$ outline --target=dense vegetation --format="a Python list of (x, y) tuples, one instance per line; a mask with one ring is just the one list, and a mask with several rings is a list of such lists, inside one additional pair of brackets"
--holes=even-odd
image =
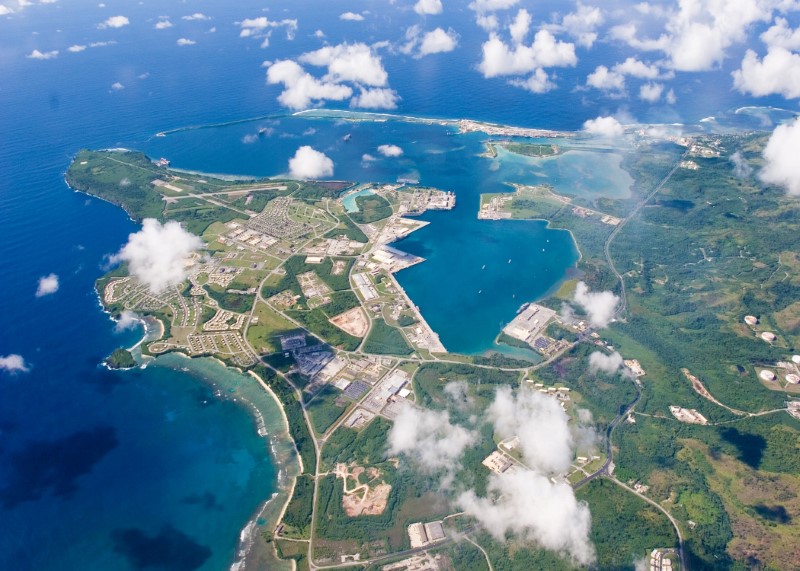
[(116, 348), (106, 360), (105, 362), (108, 367), (112, 369), (127, 369), (135, 366), (136, 362), (131, 353), (126, 348)]
[(284, 524), (293, 528), (292, 537), (309, 537), (313, 507), (314, 485), (314, 480), (312, 475), (306, 474), (302, 474), (296, 478), (294, 492), (291, 499), (286, 508), (283, 520)]
[(353, 221), (359, 224), (365, 224), (378, 221), (388, 217), (392, 214), (392, 208), (390, 203), (384, 197), (377, 195), (368, 195), (364, 196), (360, 196), (356, 198), (356, 204), (360, 210), (349, 214)]

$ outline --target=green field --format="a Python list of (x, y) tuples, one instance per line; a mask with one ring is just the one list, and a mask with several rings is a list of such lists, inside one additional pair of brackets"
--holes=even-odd
[(398, 329), (389, 325), (382, 319), (374, 319), (373, 323), (364, 345), (364, 351), (368, 353), (392, 355), (407, 355), (413, 352), (412, 347), (408, 344), (403, 335)]

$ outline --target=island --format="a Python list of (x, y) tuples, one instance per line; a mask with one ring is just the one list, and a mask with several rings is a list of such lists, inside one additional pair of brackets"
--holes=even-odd
[(136, 366), (136, 362), (131, 352), (124, 348), (116, 348), (105, 361), (106, 366), (111, 369), (128, 369)]
[[(71, 188), (122, 206), (134, 220), (177, 221), (202, 240), (203, 248), (185, 259), (186, 280), (156, 293), (121, 264), (97, 281), (98, 296), (109, 313), (131, 311), (160, 320), (163, 334), (140, 345), (144, 359), (171, 352), (216, 358), (251, 375), (280, 401), (295, 446), (298, 468), (280, 517), (261, 536), (298, 569), (514, 569), (631, 568), (640, 560), (651, 569), (730, 568), (747, 558), (779, 569), (798, 565), (796, 550), (781, 538), (798, 532), (800, 503), (788, 491), (799, 488), (800, 383), (800, 296), (796, 202), (752, 177), (736, 177), (729, 163), (734, 152), (755, 163), (767, 140), (759, 133), (666, 140), (641, 140), (625, 151), (623, 165), (634, 180), (629, 196), (617, 199), (570, 196), (547, 185), (514, 187), (482, 197), (477, 215), (489, 223), (540, 218), (571, 232), (582, 256), (577, 266), (543, 299), (527, 300), (498, 332), (498, 344), (540, 353), (535, 362), (506, 355), (450, 354), (395, 278), (396, 272), (426, 260), (402, 251), (402, 239), (428, 223), (416, 217), (428, 210), (454, 208), (454, 193), (415, 184), (263, 179), (232, 180), (171, 169), (168, 162), (128, 150), (80, 151), (65, 174)], [(502, 497), (514, 497), (517, 482), (573, 498), (571, 514), (591, 516), (590, 553), (584, 544), (548, 544), (546, 537), (518, 535), (510, 522), (495, 529), (480, 517), (481, 510), (518, 514)], [(531, 471), (530, 433), (522, 421), (509, 430), (491, 413), (502, 403), (518, 410), (551, 411), (570, 434), (592, 436), (569, 446), (569, 458), (541, 482)], [(460, 131), (487, 133), (487, 145), (508, 145), (508, 151), (556, 161), (567, 152), (538, 132), (466, 121), (458, 123)], [(449, 447), (463, 441), (462, 456), (448, 457), (441, 444), (444, 433)], [(416, 436), (411, 442), (398, 440), (392, 429), (400, 423)], [(522, 138), (509, 145), (495, 136)], [(600, 299), (608, 308), (602, 316), (596, 310)]]

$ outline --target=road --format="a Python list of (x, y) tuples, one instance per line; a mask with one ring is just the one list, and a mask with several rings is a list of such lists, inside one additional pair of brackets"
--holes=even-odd
[(627, 305), (626, 288), (624, 278), (618, 271), (614, 263), (610, 253), (610, 247), (612, 242), (629, 221), (658, 193), (669, 180), (679, 167), (688, 152), (688, 149), (680, 158), (673, 167), (648, 195), (641, 200), (633, 209), (614, 229), (608, 237), (604, 245), (604, 251), (607, 263), (615, 276), (619, 280), (621, 288), (620, 302), (617, 308), (617, 315), (621, 315), (625, 312)]

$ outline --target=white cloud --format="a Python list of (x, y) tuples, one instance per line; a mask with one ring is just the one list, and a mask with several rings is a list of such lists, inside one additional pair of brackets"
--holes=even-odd
[(651, 82), (640, 85), (639, 98), (644, 101), (652, 103), (659, 101), (662, 95), (664, 88), (663, 84)]
[(497, 16), (493, 14), (478, 14), (476, 17), (476, 24), (483, 29), (488, 32), (492, 32), (496, 31), (499, 27), (499, 22)]
[(475, 443), (477, 436), (474, 432), (459, 425), (451, 424), (448, 412), (420, 409), (408, 404), (401, 410), (388, 434), (388, 454), (393, 455), (403, 454), (408, 457), (418, 466), (428, 471), (451, 470), (457, 466), (459, 459), (466, 448)]
[(280, 104), (293, 109), (305, 109), (311, 105), (326, 100), (333, 100), (340, 101), (351, 97), (353, 91), (350, 87), (318, 79), (305, 72), (301, 66), (292, 60), (281, 60), (270, 65), (267, 72), (267, 82), (271, 84), (282, 84), (285, 89), (278, 98)]
[(750, 29), (759, 22), (766, 22), (771, 19), (775, 10), (796, 9), (796, 3), (777, 0), (681, 0), (675, 10), (662, 10), (659, 15), (667, 18), (663, 31), (654, 39), (641, 39), (637, 37), (637, 25), (632, 23), (618, 26), (612, 30), (612, 37), (623, 40), (636, 49), (663, 52), (669, 59), (667, 65), (678, 71), (705, 71), (719, 67), (726, 56), (727, 48), (746, 41)]
[(378, 158), (370, 154), (366, 153), (362, 155), (362, 162), (364, 163), (368, 163), (373, 162), (378, 160)]
[(579, 2), (578, 3), (576, 12), (568, 14), (562, 19), (562, 26), (570, 36), (574, 38), (581, 47), (591, 48), (597, 38), (597, 34), (595, 30), (604, 22), (604, 17), (600, 8), (592, 6), (586, 6)]
[(0, 356), (0, 370), (8, 372), (13, 374), (23, 372), (27, 372), (31, 369), (25, 362), (22, 356), (15, 354), (10, 354), (5, 356)]
[(609, 291), (595, 292), (591, 292), (586, 284), (582, 281), (577, 284), (573, 299), (573, 301), (583, 308), (587, 314), (590, 324), (594, 327), (605, 328), (610, 322), (614, 316), (616, 308), (619, 302), (619, 297)]
[(7, 15), (14, 13), (12, 9), (4, 5), (0, 5), (0, 16), (4, 16)]
[(505, 440), (515, 437), (519, 437), (521, 454), (526, 465), (539, 473), (547, 475), (556, 475), (565, 473), (569, 469), (574, 457), (574, 438), (568, 422), (569, 418), (556, 399), (537, 391), (521, 390), (515, 395), (508, 386), (497, 390), (494, 400), (486, 412), (487, 419), (493, 424), (496, 435)]
[(539, 68), (534, 71), (532, 75), (523, 80), (511, 80), (510, 83), (515, 86), (524, 88), (533, 93), (539, 94), (544, 93), (556, 88), (556, 85), (550, 79), (546, 71), (541, 68)]
[(482, 59), (478, 67), (486, 78), (509, 75), (522, 75), (532, 72), (538, 68), (574, 66), (577, 62), (574, 45), (569, 43), (558, 40), (547, 30), (539, 30), (534, 37), (534, 42), (530, 45), (521, 45), (508, 46), (498, 36), (493, 36), (482, 45)]
[(173, 24), (168, 20), (159, 20), (154, 26), (154, 28), (158, 30), (167, 29), (173, 27)]
[(56, 274), (52, 273), (50, 274), (39, 278), (36, 292), (35, 294), (37, 298), (56, 293), (59, 288), (59, 278)]
[(490, 474), (486, 498), (478, 497), (473, 490), (462, 493), (457, 500), (459, 507), (476, 519), (498, 541), (506, 541), (510, 535), (525, 541), (532, 541), (545, 548), (570, 557), (576, 564), (587, 565), (595, 560), (594, 549), (589, 540), (591, 518), (587, 504), (578, 502), (569, 483), (550, 479), (569, 470), (579, 442), (585, 440), (587, 446), (593, 446), (596, 441), (595, 431), (581, 427), (581, 422), (591, 422), (591, 415), (586, 411), (579, 415), (578, 422), (571, 426), (567, 415), (554, 397), (530, 390), (518, 390), (515, 395), (509, 387), (503, 387), (496, 392), (495, 399), (486, 411), (486, 418), (493, 424), (496, 436), (505, 439), (517, 437), (525, 469), (514, 467), (502, 474)]
[(382, 65), (381, 60), (368, 45), (362, 43), (350, 44), (345, 43), (333, 46), (327, 46), (317, 50), (303, 54), (299, 59), (303, 62), (316, 66), (327, 66), (327, 73), (323, 80), (337, 83), (346, 81), (371, 86), (383, 86), (387, 83), (388, 75)]
[(86, 50), (87, 46), (85, 45), (80, 45), (76, 44), (71, 46), (68, 49), (69, 52), (76, 53)]
[(779, 94), (788, 99), (800, 98), (800, 55), (793, 53), (782, 47), (770, 47), (765, 57), (761, 60), (753, 50), (747, 50), (740, 69), (733, 72), (734, 85), (741, 93), (748, 93), (757, 97), (775, 94)]
[(593, 375), (600, 371), (612, 375), (619, 371), (624, 366), (622, 356), (616, 351), (615, 351), (608, 355), (599, 351), (594, 351), (589, 358), (589, 370)]
[(532, 19), (528, 11), (524, 9), (520, 9), (517, 14), (514, 20), (509, 27), (509, 32), (514, 43), (519, 44), (523, 42), (529, 31)]
[(443, 7), (441, 0), (419, 0), (414, 6), (414, 11), (421, 15), (436, 15), (442, 13)]
[(450, 52), (454, 50), (458, 43), (458, 36), (451, 28), (446, 31), (441, 28), (437, 28), (432, 31), (425, 34), (423, 37), (419, 47), (418, 56), (421, 57), (432, 54)]
[(360, 14), (352, 12), (345, 12), (340, 15), (338, 19), (345, 21), (363, 21), (364, 17)]
[(403, 155), (403, 149), (396, 145), (384, 144), (377, 147), (379, 153), (386, 157), (399, 157)]
[(800, 149), (800, 119), (795, 119), (792, 123), (781, 125), (774, 130), (763, 152), (765, 164), (759, 175), (763, 182), (784, 187), (791, 196), (800, 196)]
[(397, 103), (400, 98), (396, 91), (386, 88), (371, 88), (369, 89), (361, 89), (358, 95), (351, 99), (350, 103), (350, 107), (354, 108), (391, 110), (397, 108)]
[(740, 151), (736, 151), (730, 158), (730, 159), (734, 166), (734, 175), (738, 178), (746, 178), (753, 174), (753, 169), (742, 155)]
[(589, 134), (606, 138), (615, 138), (624, 135), (624, 128), (620, 122), (615, 118), (611, 116), (601, 116), (594, 119), (588, 120), (583, 124), (584, 130)]
[(120, 315), (113, 330), (118, 333), (135, 328), (140, 323), (140, 319), (139, 315), (132, 311), (128, 310), (124, 310)]
[(157, 294), (184, 281), (187, 277), (186, 264), (190, 255), (204, 246), (200, 238), (188, 232), (177, 221), (168, 221), (162, 225), (158, 220), (148, 218), (143, 220), (142, 229), (129, 235), (127, 243), (114, 255), (110, 258), (111, 263), (127, 262), (129, 273), (149, 288), (151, 292)]
[(60, 52), (58, 50), (54, 50), (45, 52), (42, 52), (35, 48), (31, 53), (26, 56), (31, 59), (42, 60), (47, 60), (56, 58)]
[(477, 12), (489, 12), (508, 9), (516, 5), (519, 0), (476, 0), (469, 5), (469, 8)]
[(121, 16), (114, 16), (110, 17), (103, 22), (96, 26), (101, 29), (110, 28), (120, 28), (129, 25), (130, 22), (128, 18), (120, 15)]
[(184, 38), (180, 38), (175, 43), (179, 46), (189, 46), (197, 44), (195, 40)]
[(323, 178), (332, 176), (334, 171), (334, 164), (332, 160), (323, 153), (316, 150), (311, 147), (306, 145), (300, 147), (289, 161), (289, 173), (292, 178), (306, 180)]
[(604, 65), (599, 65), (595, 70), (587, 76), (587, 85), (603, 91), (623, 92), (625, 88), (625, 76), (621, 73), (611, 70)]
[(589, 566), (595, 559), (595, 551), (589, 539), (591, 516), (587, 503), (577, 501), (571, 486), (566, 482), (553, 483), (545, 476), (529, 470), (510, 470), (502, 474), (491, 474), (487, 486), (487, 498), (478, 497), (473, 490), (462, 493), (457, 500), (458, 506), (467, 514), (473, 517), (499, 542), (503, 543), (512, 535), (526, 541), (532, 541), (545, 548), (567, 556), (576, 564)]
[(111, 89), (115, 91), (120, 91), (124, 89), (125, 87), (122, 83), (118, 82), (116, 82), (111, 85)]
[(790, 28), (786, 19), (782, 18), (776, 18), (774, 25), (760, 35), (760, 39), (769, 47), (779, 47), (791, 50), (800, 50), (800, 27), (794, 30)]
[[(261, 17), (246, 19), (238, 23), (241, 29), (240, 33), (240, 37), (251, 37), (268, 39), (272, 29), (286, 27), (287, 39), (293, 39), (298, 27), (298, 21), (295, 19), (285, 19), (278, 21), (272, 21), (262, 15)], [(262, 47), (267, 47), (263, 44)]]
[(613, 70), (618, 73), (642, 79), (657, 79), (660, 75), (659, 67), (655, 65), (649, 65), (633, 57), (628, 57), (624, 62), (614, 65)]
[(197, 12), (190, 15), (182, 16), (182, 20), (193, 21), (206, 21), (211, 19), (210, 17), (200, 12)]

